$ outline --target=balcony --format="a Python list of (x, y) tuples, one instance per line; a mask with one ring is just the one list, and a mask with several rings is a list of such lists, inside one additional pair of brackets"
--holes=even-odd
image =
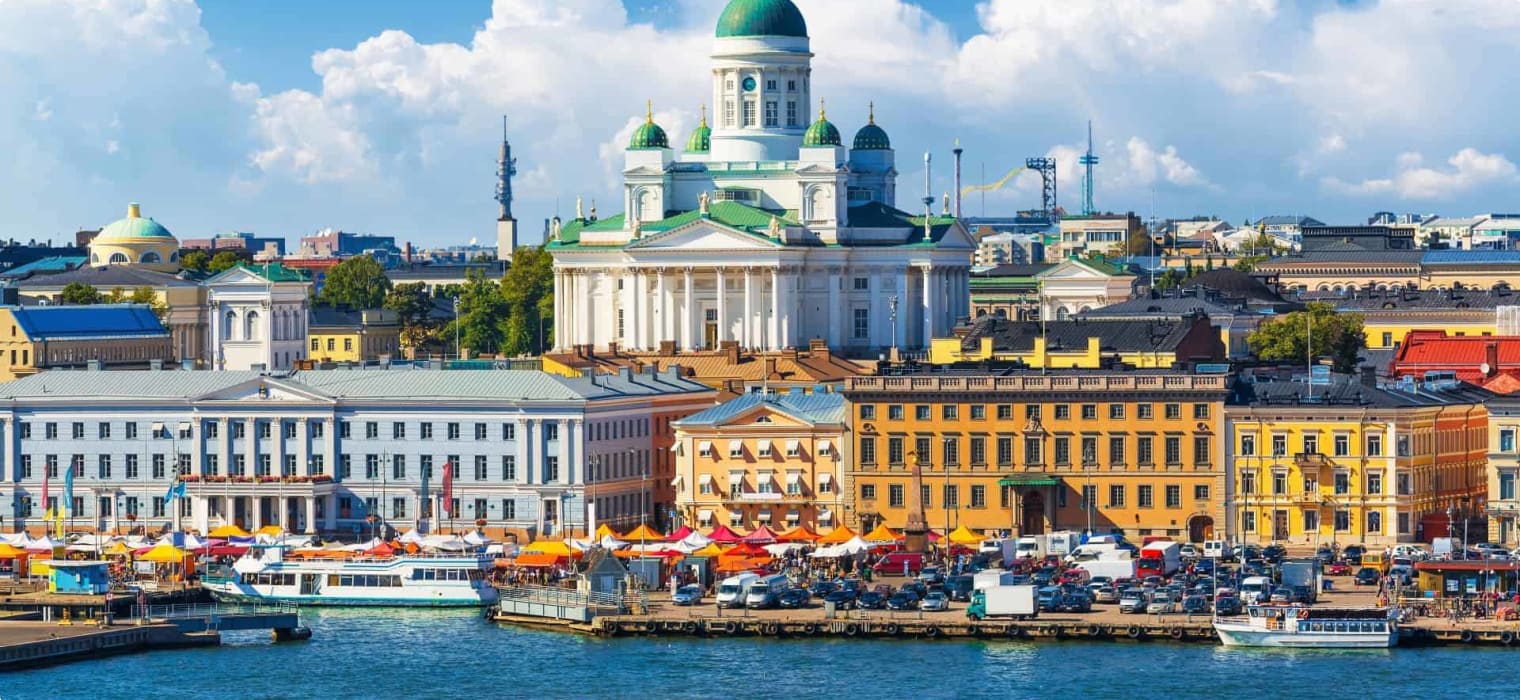
[(1332, 465), (1331, 461), (1326, 454), (1315, 452), (1299, 452), (1294, 455), (1294, 461), (1296, 465), (1302, 469), (1316, 469)]
[(814, 496), (803, 494), (792, 495), (781, 492), (757, 493), (724, 494), (720, 500), (726, 505), (765, 505), (770, 504), (793, 505), (802, 505), (809, 504), (814, 500)]

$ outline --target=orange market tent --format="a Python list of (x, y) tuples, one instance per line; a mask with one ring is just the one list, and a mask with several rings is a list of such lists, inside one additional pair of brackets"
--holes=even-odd
[(810, 530), (805, 526), (800, 526), (792, 530), (778, 535), (775, 540), (782, 543), (807, 542), (812, 542), (818, 540), (820, 536), (817, 533)]
[(138, 560), (159, 563), (183, 563), (188, 555), (185, 551), (165, 542), (155, 546), (143, 554), (137, 557)]
[(664, 541), (664, 535), (656, 531), (645, 524), (641, 525), (618, 538), (629, 542), (642, 541)]
[(568, 559), (568, 555), (560, 555), (543, 552), (525, 552), (519, 554), (514, 561), (514, 565), (521, 568), (548, 568), (559, 564)]
[(17, 548), (7, 543), (0, 542), (0, 559), (13, 559), (28, 556), (27, 550)]
[(768, 556), (763, 557), (734, 557), (721, 559), (716, 569), (719, 573), (731, 573), (764, 568), (770, 564), (773, 559)]
[(391, 556), (395, 554), (396, 548), (387, 542), (383, 542), (363, 552), (366, 554), (377, 556)]
[(903, 539), (902, 535), (894, 531), (885, 525), (885, 523), (880, 523), (870, 532), (862, 537), (865, 541), (875, 543), (892, 543)]
[(769, 552), (757, 544), (751, 543), (742, 543), (725, 551), (721, 556), (728, 557), (754, 557), (769, 556)]
[(596, 528), (593, 539), (599, 542), (608, 537), (612, 537), (614, 539), (618, 539), (617, 533), (604, 523)]
[(563, 541), (555, 540), (542, 540), (531, 543), (522, 549), (523, 554), (547, 554), (559, 557), (568, 557), (572, 556), (573, 552), (572, 548)]
[(948, 535), (948, 539), (954, 544), (967, 545), (977, 545), (984, 539), (978, 534), (967, 529), (965, 525), (961, 525)]
[(817, 540), (817, 544), (822, 545), (842, 544), (856, 537), (856, 533), (846, 526), (841, 525)]
[(708, 557), (712, 557), (721, 556), (724, 551), (717, 543), (711, 543), (693, 552), (691, 556)]
[(247, 537), (251, 536), (251, 534), (234, 524), (227, 524), (214, 529), (207, 533), (207, 537), (214, 538)]
[(276, 525), (267, 525), (256, 530), (254, 534), (260, 535), (264, 535), (272, 537), (277, 537), (284, 533), (282, 526)]

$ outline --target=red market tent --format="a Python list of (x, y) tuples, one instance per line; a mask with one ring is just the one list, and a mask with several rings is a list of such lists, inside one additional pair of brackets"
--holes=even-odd
[(744, 543), (764, 544), (768, 544), (776, 542), (777, 538), (777, 534), (766, 526), (762, 524), (755, 530), (741, 539)]
[(743, 536), (728, 527), (728, 526), (720, 524), (707, 536), (714, 542), (723, 543), (737, 543), (743, 541)]
[(692, 528), (683, 525), (683, 526), (673, 532), (665, 538), (665, 541), (670, 542), (679, 542), (694, 532)]
[(756, 543), (744, 542), (723, 552), (722, 557), (766, 557), (770, 556), (768, 551)]

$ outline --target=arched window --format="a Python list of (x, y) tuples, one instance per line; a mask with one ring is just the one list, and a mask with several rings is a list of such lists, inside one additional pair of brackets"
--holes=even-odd
[(232, 340), (236, 338), (235, 331), (237, 327), (237, 317), (235, 312), (228, 310), (225, 315), (223, 327), (223, 340)]
[(149, 251), (142, 254), (140, 258), (140, 263), (151, 264), (155, 264), (163, 262), (160, 254), (155, 251)]
[(99, 258), (98, 254), (92, 253), (90, 259), (92, 265), (99, 265)]
[(1056, 312), (1056, 316), (1057, 320), (1067, 320), (1070, 314), (1069, 310), (1063, 306), (1058, 308)]
[(109, 264), (117, 265), (120, 264), (126, 264), (131, 262), (126, 254), (119, 252), (111, 254), (108, 260)]
[(179, 261), (180, 256), (178, 250), (170, 254), (169, 258), (169, 262), (173, 263)]
[(258, 326), (259, 314), (255, 311), (249, 311), (246, 316), (244, 325), (245, 327), (244, 340), (258, 340)]

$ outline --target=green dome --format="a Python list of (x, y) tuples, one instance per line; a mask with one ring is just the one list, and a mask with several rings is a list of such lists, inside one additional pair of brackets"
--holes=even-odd
[(803, 137), (803, 147), (841, 146), (842, 142), (839, 130), (820, 113), (820, 117), (809, 126)]
[(711, 130), (706, 121), (706, 110), (704, 104), (702, 118), (698, 127), (693, 131), (686, 144), (686, 152), (691, 153), (706, 153), (710, 151)]
[(886, 132), (874, 123), (874, 103), (870, 108), (870, 114), (867, 124), (857, 131), (853, 143), (853, 150), (891, 150), (890, 141)]
[(652, 104), (646, 114), (646, 122), (638, 127), (631, 137), (629, 150), (664, 149), (669, 147), (668, 139), (664, 130), (652, 121)]
[(717, 38), (731, 37), (770, 36), (808, 37), (807, 28), (802, 14), (791, 0), (730, 0), (718, 19), (716, 33)]
[(151, 218), (141, 217), (139, 205), (135, 203), (129, 203), (127, 217), (114, 222), (103, 228), (94, 239), (102, 241), (109, 240), (156, 238), (173, 240), (174, 236), (164, 227)]

